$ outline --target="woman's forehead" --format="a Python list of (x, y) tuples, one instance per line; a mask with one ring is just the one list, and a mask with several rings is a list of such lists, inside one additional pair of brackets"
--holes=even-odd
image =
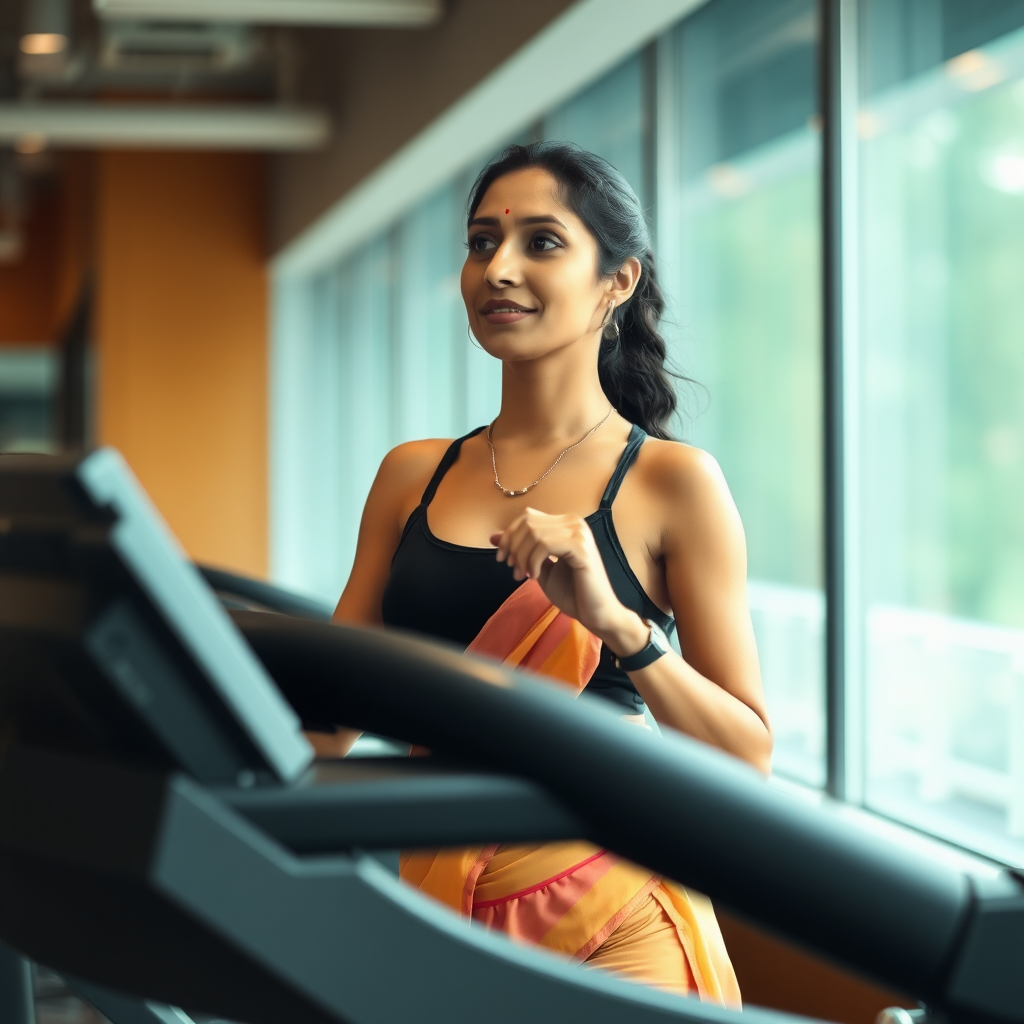
[(474, 216), (505, 214), (506, 209), (515, 217), (533, 216), (557, 211), (562, 219), (569, 213), (561, 201), (558, 183), (552, 174), (543, 168), (531, 167), (507, 173), (490, 184)]

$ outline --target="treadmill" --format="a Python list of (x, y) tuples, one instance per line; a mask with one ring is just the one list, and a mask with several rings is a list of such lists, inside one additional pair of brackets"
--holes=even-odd
[[(492, 1022), (739, 1022), (737, 1013), (581, 968), (474, 926), (400, 882), (374, 858), (374, 850), (585, 838), (695, 888), (749, 921), (919, 1000), (936, 1021), (1024, 1024), (1024, 883), (1010, 872), (980, 879), (935, 863), (768, 787), (750, 768), (678, 734), (655, 736), (627, 725), (600, 702), (411, 636), (250, 610), (227, 611), (185, 556), (119, 455), (105, 448), (84, 457), (0, 456), (0, 939), (19, 953), (68, 977), (82, 991), (122, 1000), (121, 1024), (140, 1006), (168, 1024), (178, 1008), (255, 1024), (392, 1024), (399, 1021)], [(434, 756), (314, 762), (301, 723), (336, 722), (430, 748)], [(791, 1018), (767, 1010), (746, 1009), (751, 1024)]]

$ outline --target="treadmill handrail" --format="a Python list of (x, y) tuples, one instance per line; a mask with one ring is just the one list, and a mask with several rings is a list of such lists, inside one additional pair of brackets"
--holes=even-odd
[(212, 792), (257, 827), (295, 853), (323, 854), (354, 850), (386, 850), (574, 840), (587, 837), (585, 826), (536, 784), (525, 779), (436, 763), (434, 758), (409, 757), (344, 760), (316, 764), (294, 787), (214, 787)]
[(698, 889), (772, 931), (860, 969), (882, 982), (925, 996), (940, 993), (943, 969), (953, 953), (973, 897), (967, 877), (944, 865), (923, 860), (897, 845), (863, 833), (850, 823), (765, 786), (754, 770), (721, 753), (678, 734), (653, 735), (625, 724), (594, 700), (575, 700), (565, 691), (445, 647), (395, 632), (296, 620), (266, 613), (231, 613), (274, 679), (301, 714), (395, 737), (480, 767), (532, 779), (586, 825), (589, 835), (606, 847)]
[(294, 593), (270, 583), (231, 571), (204, 564), (197, 564), (196, 568), (214, 591), (220, 595), (239, 598), (243, 601), (259, 606), (256, 610), (262, 609), (319, 621), (329, 621), (334, 608), (326, 602)]

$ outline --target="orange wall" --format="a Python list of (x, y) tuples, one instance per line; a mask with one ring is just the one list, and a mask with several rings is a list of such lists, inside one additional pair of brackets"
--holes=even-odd
[(95, 173), (97, 277), (98, 441), (120, 449), (192, 558), (254, 574), (265, 575), (267, 560), (267, 283), (265, 268), (265, 165), (262, 157), (229, 153), (108, 152), (98, 155)]

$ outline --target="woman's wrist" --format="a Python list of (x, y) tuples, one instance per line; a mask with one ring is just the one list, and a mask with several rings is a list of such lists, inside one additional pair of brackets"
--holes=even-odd
[(609, 626), (594, 633), (617, 658), (628, 658), (642, 650), (650, 640), (651, 629), (648, 623), (636, 613), (622, 606), (621, 612)]

